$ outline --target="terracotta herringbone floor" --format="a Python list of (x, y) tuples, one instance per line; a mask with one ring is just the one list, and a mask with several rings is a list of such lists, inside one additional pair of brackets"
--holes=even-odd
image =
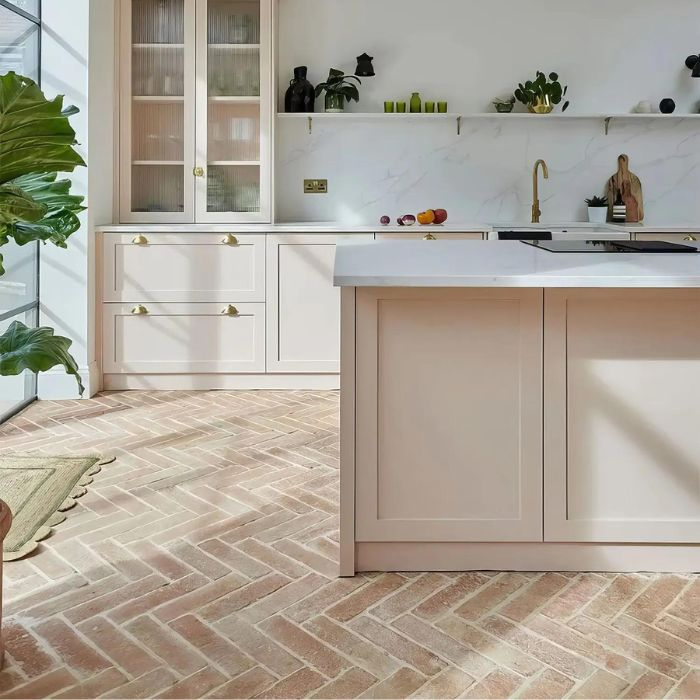
[(687, 576), (479, 573), (370, 575), (348, 580), (336, 579), (338, 484), (337, 393), (115, 393), (84, 402), (40, 403), (0, 429), (2, 450), (65, 453), (93, 449), (116, 452), (119, 460), (105, 469), (66, 521), (33, 558), (6, 566), (6, 668), (0, 675), (0, 693), (15, 697), (367, 697), (700, 697), (700, 578)]

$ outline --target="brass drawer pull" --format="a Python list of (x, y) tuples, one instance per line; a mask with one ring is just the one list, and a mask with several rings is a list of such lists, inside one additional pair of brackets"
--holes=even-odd
[(234, 317), (239, 315), (239, 311), (236, 307), (232, 305), (228, 305), (221, 313), (227, 316)]
[(683, 239), (685, 241), (694, 242), (698, 241), (696, 237), (692, 235), (689, 235)]
[(437, 240), (437, 237), (431, 233), (428, 233), (428, 234), (424, 236), (423, 240), (432, 241)]
[(193, 169), (193, 173), (195, 177), (200, 177), (198, 178), (204, 177), (205, 173), (204, 168), (198, 166)]
[(147, 308), (145, 306), (141, 305), (137, 305), (132, 309), (131, 313), (134, 315), (147, 315), (149, 312)]
[(147, 237), (142, 234), (140, 234), (133, 238), (132, 243), (135, 245), (143, 246), (144, 245), (148, 245), (149, 241), (148, 241)]
[(222, 244), (230, 246), (234, 246), (239, 244), (239, 242), (236, 236), (232, 234), (227, 234), (223, 240), (222, 239)]

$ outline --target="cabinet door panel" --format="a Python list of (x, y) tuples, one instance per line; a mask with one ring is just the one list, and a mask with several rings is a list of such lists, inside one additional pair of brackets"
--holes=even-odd
[(236, 235), (236, 245), (226, 244), (224, 234), (148, 234), (145, 244), (134, 243), (134, 235), (104, 234), (104, 301), (148, 302), (186, 302), (229, 301), (263, 302), (265, 298), (265, 237), (260, 235)]
[(136, 314), (131, 305), (105, 304), (103, 308), (104, 328), (104, 374), (247, 373), (265, 372), (264, 344), (265, 340), (265, 304), (236, 304), (237, 316), (223, 313), (227, 307), (220, 304), (143, 304), (142, 314)]
[(696, 290), (547, 290), (546, 295), (545, 471), (546, 539), (552, 541), (613, 542), (700, 542), (700, 434), (697, 430), (697, 399), (700, 394), (700, 327), (695, 321), (700, 315), (700, 293)]
[(340, 356), (340, 290), (333, 285), (336, 235), (293, 235), (289, 236), (268, 236), (268, 371), (274, 373), (339, 373)]
[(685, 245), (693, 245), (697, 247), (700, 243), (700, 233), (696, 232), (694, 233), (638, 233), (634, 234), (634, 239), (641, 241), (663, 241)]
[(542, 541), (542, 414), (542, 290), (440, 290), (358, 289), (357, 293), (356, 526), (356, 541)]

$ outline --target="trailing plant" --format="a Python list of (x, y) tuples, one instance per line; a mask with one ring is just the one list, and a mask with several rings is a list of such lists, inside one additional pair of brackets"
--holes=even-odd
[(359, 91), (357, 86), (349, 81), (354, 80), (361, 86), (361, 80), (355, 76), (351, 75), (345, 75), (342, 71), (331, 68), (328, 79), (315, 87), (315, 94), (317, 98), (324, 92), (334, 94), (342, 94), (348, 103), (352, 100), (359, 103)]
[(585, 200), (589, 207), (597, 208), (608, 207), (609, 202), (607, 197), (592, 196), (594, 197)]
[[(12, 241), (21, 246), (39, 241), (66, 248), (68, 238), (80, 228), (79, 213), (84, 210), (83, 197), (70, 194), (71, 181), (58, 178), (58, 172), (70, 172), (85, 163), (74, 147), (77, 142), (68, 118), (79, 111), (76, 107), (63, 108), (63, 95), (48, 101), (35, 82), (14, 72), (0, 76), (0, 276), (5, 274), (1, 248)], [(75, 377), (81, 396), (84, 390), (75, 360), (68, 351), (73, 341), (56, 335), (51, 328), (30, 328), (16, 320), (0, 338), (0, 376), (18, 375), (24, 371), (43, 372), (62, 365), (67, 373)]]
[[(554, 72), (550, 73), (548, 77), (542, 71), (537, 71), (535, 80), (528, 80), (524, 84), (520, 83), (518, 89), (515, 90), (514, 95), (516, 99), (527, 106), (533, 105), (548, 98), (552, 105), (559, 105), (568, 92), (568, 86), (563, 87), (559, 80), (558, 74)], [(571, 103), (567, 100), (562, 107), (562, 111), (566, 111)]]

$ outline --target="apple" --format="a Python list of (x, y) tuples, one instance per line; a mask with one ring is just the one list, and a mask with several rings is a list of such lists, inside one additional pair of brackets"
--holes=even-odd
[(444, 209), (435, 209), (434, 212), (435, 217), (434, 224), (438, 225), (442, 224), (446, 222), (448, 218), (448, 212)]

